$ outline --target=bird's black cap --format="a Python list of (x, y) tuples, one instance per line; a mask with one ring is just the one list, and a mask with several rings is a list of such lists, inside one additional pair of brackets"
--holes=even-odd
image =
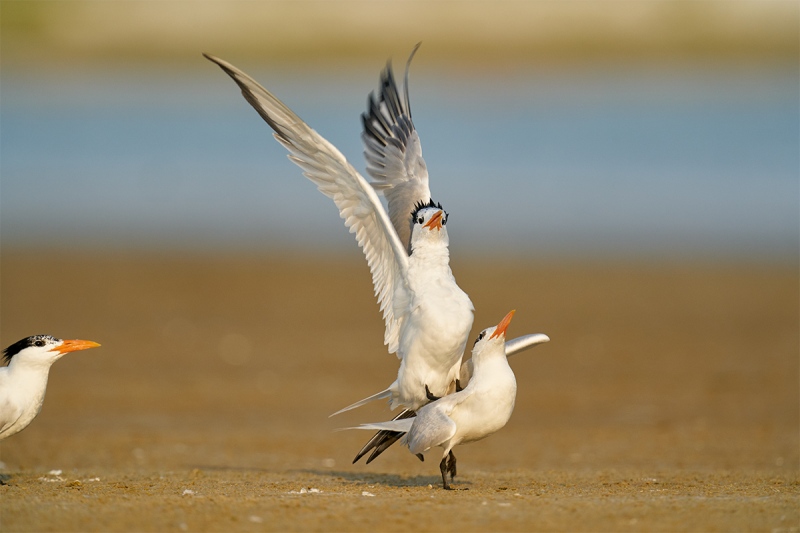
[(36, 346), (37, 342), (41, 342), (40, 346), (43, 346), (45, 343), (59, 340), (54, 337), (49, 335), (34, 335), (22, 339), (14, 343), (3, 350), (3, 359), (6, 364), (10, 362), (14, 355), (29, 347)]

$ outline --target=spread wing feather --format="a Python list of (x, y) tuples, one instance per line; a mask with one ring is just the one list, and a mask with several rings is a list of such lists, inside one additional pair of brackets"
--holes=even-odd
[(405, 318), (402, 307), (392, 305), (395, 292), (404, 293), (408, 263), (407, 243), (401, 241), (379, 199), (369, 182), (360, 175), (337, 149), (310, 127), (278, 99), (249, 76), (234, 66), (218, 58), (203, 54), (206, 58), (220, 66), (239, 86), (244, 97), (274, 131), (275, 138), (290, 152), (289, 158), (303, 170), (304, 175), (314, 182), (322, 193), (333, 199), (350, 232), (355, 234), (358, 244), (363, 250), (371, 272), (375, 291), (386, 326), (384, 342), (388, 345), (389, 352), (397, 352), (400, 327)]
[(387, 199), (389, 216), (402, 243), (410, 250), (411, 214), (417, 202), (427, 202), (431, 197), (428, 181), (428, 172), (422, 153), (420, 140), (411, 118), (408, 88), (408, 67), (419, 45), (411, 53), (406, 68), (402, 99), (394, 78), (391, 65), (387, 65), (381, 76), (381, 86), (377, 97), (372, 93), (368, 96), (367, 110), (362, 116), (363, 127), (362, 138), (365, 148), (364, 154), (367, 162), (366, 172), (375, 180), (370, 184)]

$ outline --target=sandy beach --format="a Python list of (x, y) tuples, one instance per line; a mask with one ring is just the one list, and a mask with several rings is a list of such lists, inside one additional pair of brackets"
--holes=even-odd
[(383, 329), (365, 266), (357, 252), (344, 256), (174, 255), (3, 250), (2, 259), (2, 337), (4, 346), (35, 332), (91, 339), (104, 345), (100, 349), (70, 355), (54, 365), (43, 411), (30, 427), (0, 444), (7, 485), (0, 487), (0, 528), (4, 531), (224, 531), (231, 530), (364, 531), (369, 530), (524, 531), (797, 531), (800, 524), (798, 452), (798, 279), (795, 265), (663, 264), (596, 262), (526, 262), (495, 264), (467, 258), (453, 261), (454, 273), (477, 307), (474, 334), (517, 308), (509, 336), (545, 331), (553, 341), (511, 360), (520, 389), (510, 424), (491, 438), (459, 448), (458, 492), (441, 490), (436, 449), (423, 464), (398, 445), (368, 466), (349, 463), (369, 434), (334, 429), (391, 417), (386, 404), (377, 403), (329, 420), (328, 414), (389, 384), (398, 366), (382, 345)]

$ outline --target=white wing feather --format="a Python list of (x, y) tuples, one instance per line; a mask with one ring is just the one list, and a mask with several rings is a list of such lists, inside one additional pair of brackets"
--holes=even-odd
[(416, 418), (397, 419), (384, 422), (362, 424), (356, 427), (344, 428), (342, 430), (363, 429), (368, 430), (387, 431), (407, 433), (404, 441), (408, 446), (410, 451), (415, 454), (423, 453), (432, 447), (440, 445), (454, 436), (457, 430), (456, 424), (442, 408), (434, 408), (431, 403), (429, 408), (420, 410)]
[(411, 214), (418, 202), (428, 202), (431, 197), (426, 164), (423, 158), (420, 140), (411, 118), (408, 90), (408, 67), (420, 44), (417, 44), (407, 62), (402, 98), (398, 90), (390, 65), (382, 72), (380, 92), (377, 98), (371, 93), (368, 99), (368, 109), (362, 116), (363, 127), (362, 138), (365, 148), (364, 154), (367, 164), (367, 173), (375, 180), (371, 185), (386, 197), (390, 218), (401, 241), (410, 250)]
[(304, 175), (314, 182), (322, 193), (333, 199), (346, 225), (356, 238), (365, 255), (372, 275), (374, 288), (386, 325), (384, 341), (391, 353), (397, 351), (400, 327), (406, 315), (398, 316), (398, 309), (393, 303), (395, 291), (406, 292), (405, 281), (408, 265), (407, 247), (398, 237), (389, 218), (372, 186), (352, 167), (338, 150), (309, 126), (278, 99), (249, 76), (234, 66), (218, 58), (203, 54), (206, 58), (220, 66), (241, 88), (244, 97), (270, 126), (275, 132), (274, 137), (290, 151), (289, 158), (303, 170)]
[(454, 436), (457, 430), (455, 422), (441, 409), (428, 409), (420, 411), (415, 419), (411, 429), (406, 437), (409, 449), (413, 454), (423, 453), (432, 447), (440, 445)]

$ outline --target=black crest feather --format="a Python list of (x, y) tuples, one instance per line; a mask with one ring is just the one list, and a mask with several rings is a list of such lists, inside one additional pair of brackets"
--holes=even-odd
[(22, 339), (12, 344), (3, 350), (3, 358), (5, 363), (9, 363), (14, 356), (23, 350), (34, 345), (35, 341), (44, 341), (48, 342), (60, 340), (48, 335), (34, 335)]
[(423, 201), (418, 201), (415, 205), (414, 209), (411, 214), (412, 219), (416, 218), (417, 213), (422, 209), (427, 208), (436, 208), (444, 210), (440, 203), (435, 203), (431, 198), (427, 203)]

